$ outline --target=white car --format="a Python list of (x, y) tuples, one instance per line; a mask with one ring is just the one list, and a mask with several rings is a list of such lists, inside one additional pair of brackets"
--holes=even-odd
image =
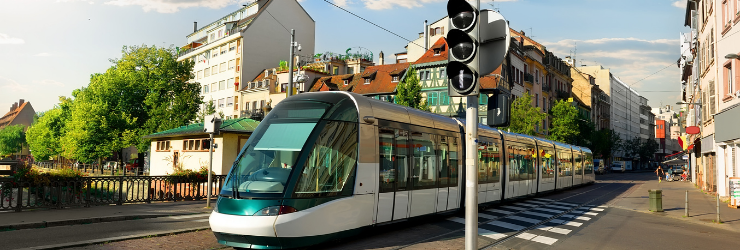
[(620, 164), (612, 164), (611, 167), (611, 172), (623, 172), (625, 171), (624, 167)]

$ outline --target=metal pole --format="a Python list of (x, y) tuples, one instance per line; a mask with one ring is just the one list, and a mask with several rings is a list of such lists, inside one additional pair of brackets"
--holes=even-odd
[(293, 86), (293, 74), (294, 54), (294, 48), (295, 48), (294, 44), (295, 34), (295, 30), (291, 28), (291, 36), (290, 49), (289, 70), (289, 75), (288, 86), (286, 90), (287, 94), (287, 98), (288, 97), (292, 96)]
[(477, 149), (478, 110), (478, 96), (467, 96), (466, 124), (466, 169), (465, 167), (466, 179), (465, 187), (466, 192), (465, 199), (465, 249), (470, 250), (477, 249), (478, 223), (478, 188)]
[(690, 191), (686, 190), (685, 195), (685, 215), (683, 216), (688, 217), (689, 217), (689, 205), (688, 192)]
[(209, 158), (208, 178), (207, 183), (207, 208), (211, 208), (210, 207), (212, 192), (212, 176), (211, 171), (212, 173), (212, 168), (213, 150), (214, 140), (213, 133), (210, 133), (209, 136), (210, 141)]
[[(478, 95), (467, 96), (466, 123), (466, 166), (465, 171), (466, 175), (465, 192), (465, 250), (478, 250), (477, 240), (478, 234), (478, 195), (477, 142), (478, 116)], [(480, 10), (480, 0), (474, 0), (475, 8)], [(478, 33), (476, 37), (480, 37)]]
[(720, 202), (719, 195), (717, 192), (716, 201), (717, 216), (716, 221), (717, 223), (721, 223), (720, 214)]

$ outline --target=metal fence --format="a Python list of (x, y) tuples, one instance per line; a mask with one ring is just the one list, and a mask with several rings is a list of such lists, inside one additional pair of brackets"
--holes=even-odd
[(69, 169), (78, 170), (85, 173), (88, 173), (104, 175), (139, 175), (144, 174), (141, 168), (129, 168), (122, 166), (120, 166), (118, 162), (107, 162), (102, 165), (95, 163), (91, 164), (77, 163), (69, 163), (47, 162), (36, 162), (33, 164), (41, 168), (58, 170), (65, 169)]
[[(203, 180), (195, 180), (171, 176), (103, 176), (101, 177), (83, 177), (59, 181), (32, 182), (28, 181), (18, 182), (11, 178), (0, 178), (0, 210), (18, 211), (41, 208), (52, 208), (85, 207), (114, 204), (119, 205), (126, 203), (149, 203), (155, 201), (172, 201), (199, 200), (207, 197), (207, 183)], [(226, 175), (213, 175), (212, 196), (217, 196), (224, 184)]]

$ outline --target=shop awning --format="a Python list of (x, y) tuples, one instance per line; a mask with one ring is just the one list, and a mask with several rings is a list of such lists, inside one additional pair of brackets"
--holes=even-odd
[(668, 161), (663, 161), (662, 164), (669, 165), (680, 165), (687, 164), (687, 161), (681, 158), (675, 158), (677, 159), (666, 160)]

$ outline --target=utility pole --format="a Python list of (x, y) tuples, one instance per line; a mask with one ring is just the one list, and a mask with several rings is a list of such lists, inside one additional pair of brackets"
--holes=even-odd
[(293, 67), (294, 63), (295, 35), (295, 30), (291, 28), (291, 34), (290, 51), (289, 56), (290, 54), (289, 65), (289, 80), (288, 85), (286, 90), (287, 94), (287, 98), (293, 95)]
[(207, 208), (211, 208), (210, 207), (212, 192), (212, 173), (211, 175), (212, 169), (213, 150), (214, 140), (214, 135), (213, 133), (209, 133), (209, 142), (210, 146), (208, 150), (209, 150), (209, 164), (208, 173), (207, 184), (208, 182), (207, 189)]

